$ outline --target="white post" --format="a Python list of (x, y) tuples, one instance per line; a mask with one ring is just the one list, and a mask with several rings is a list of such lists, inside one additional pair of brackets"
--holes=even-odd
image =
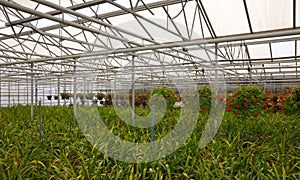
[(132, 91), (132, 100), (131, 98), (132, 102), (132, 116), (131, 116), (133, 120), (135, 117), (135, 102), (134, 100), (135, 96), (134, 81), (134, 60), (135, 56), (133, 54), (132, 61), (132, 83), (131, 81), (132, 89), (131, 87)]

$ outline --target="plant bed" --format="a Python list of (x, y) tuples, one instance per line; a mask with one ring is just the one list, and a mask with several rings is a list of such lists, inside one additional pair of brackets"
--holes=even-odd
[[(249, 118), (241, 118), (227, 111), (218, 132), (211, 143), (204, 148), (200, 149), (198, 144), (208, 117), (200, 113), (196, 128), (183, 145), (177, 150), (168, 156), (157, 161), (144, 163), (132, 163), (119, 161), (105, 155), (96, 149), (94, 145), (89, 143), (73, 117), (73, 108), (56, 106), (43, 107), (43, 140), (39, 139), (37, 128), (31, 128), (37, 126), (37, 121), (32, 121), (30, 115), (30, 106), (19, 106), (15, 107), (4, 107), (0, 109), (1, 117), (0, 125), (1, 131), (1, 150), (4, 154), (0, 158), (0, 165), (1, 179), (39, 179), (83, 179), (117, 179), (117, 177), (128, 179), (157, 179), (154, 177), (161, 177), (161, 179), (300, 179), (299, 146), (300, 139), (299, 132), (300, 127), (299, 117), (282, 113), (269, 113), (255, 119)], [(151, 128), (141, 128), (131, 127), (117, 117), (113, 107), (99, 107), (98, 112), (111, 134), (131, 142), (151, 142)], [(176, 124), (179, 111), (167, 109), (166, 115), (155, 127), (154, 139), (158, 140), (168, 134)], [(147, 110), (143, 108), (136, 108), (139, 114), (148, 114)]]

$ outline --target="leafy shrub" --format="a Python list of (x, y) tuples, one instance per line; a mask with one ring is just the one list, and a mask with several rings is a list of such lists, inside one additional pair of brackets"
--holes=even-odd
[(266, 110), (266, 112), (272, 112), (276, 113), (277, 112), (281, 112), (285, 110), (286, 106), (286, 100), (288, 96), (287, 94), (283, 92), (281, 93), (275, 94), (269, 92), (264, 94), (265, 98), (264, 96), (265, 103), (264, 101), (263, 105)]
[(174, 106), (175, 102), (179, 101), (179, 97), (178, 96), (174, 91), (173, 89), (166, 86), (162, 86), (164, 87), (157, 87), (153, 89), (153, 94), (159, 94), (163, 95), (166, 100), (167, 106), (168, 108), (172, 108)]
[(228, 100), (226, 103), (227, 107), (227, 111), (229, 111), (236, 115), (244, 117), (252, 117), (256, 118), (262, 113), (263, 109), (263, 91), (258, 87), (254, 85), (255, 86), (240, 86), (236, 89), (235, 89), (233, 93), (229, 94)]

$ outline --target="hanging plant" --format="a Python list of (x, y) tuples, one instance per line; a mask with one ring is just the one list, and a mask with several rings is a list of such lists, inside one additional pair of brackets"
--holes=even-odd
[(50, 96), (49, 94), (47, 97), (48, 100), (51, 100), (52, 98), (51, 94)]
[(92, 93), (87, 93), (86, 95), (86, 99), (91, 100), (93, 100), (94, 94)]
[(111, 94), (107, 94), (105, 97), (105, 105), (108, 106), (112, 105), (112, 98)]
[(71, 95), (70, 93), (62, 92), (64, 93), (60, 93), (60, 94), (63, 100), (64, 99), (68, 99), (72, 96)]
[(96, 97), (97, 97), (98, 100), (102, 100), (104, 97), (105, 96), (104, 93), (97, 93)]

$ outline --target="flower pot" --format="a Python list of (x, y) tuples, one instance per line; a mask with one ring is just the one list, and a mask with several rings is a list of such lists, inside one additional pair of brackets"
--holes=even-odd
[(54, 96), (54, 99), (57, 100), (58, 100), (58, 96)]
[(47, 97), (48, 100), (51, 100), (52, 98), (51, 94), (50, 96), (49, 94)]
[(103, 105), (104, 103), (104, 101), (100, 100), (100, 104)]

